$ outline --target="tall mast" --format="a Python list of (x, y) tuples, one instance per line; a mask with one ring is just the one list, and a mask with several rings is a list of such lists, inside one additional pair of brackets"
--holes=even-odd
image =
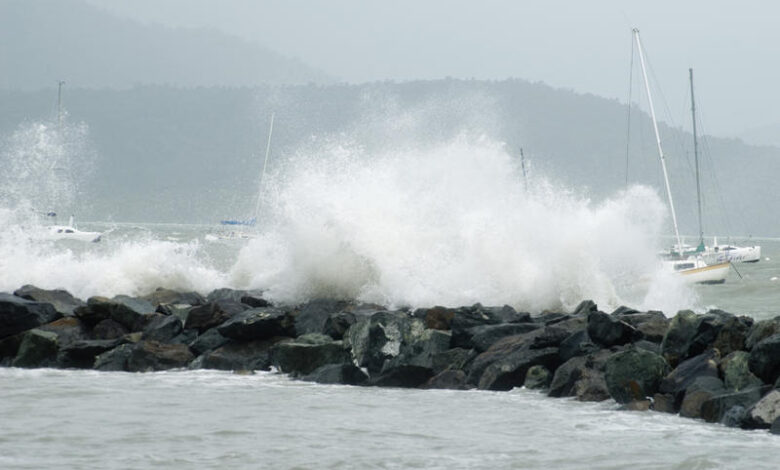
[(259, 215), (260, 207), (261, 203), (262, 191), (262, 186), (266, 171), (267, 164), (269, 156), (275, 114), (273, 113), (271, 114), (269, 130), (265, 155), (264, 163), (262, 169), (258, 190), (257, 203), (256, 201), (255, 220)]
[(697, 135), (696, 118), (694, 93), (693, 76), (693, 72), (692, 68), (689, 68), (689, 72), (691, 92), (691, 105), (693, 129), (694, 155), (695, 159), (696, 182), (697, 194), (697, 204), (699, 228), (699, 246), (702, 246), (704, 242), (703, 239), (702, 211), (701, 202), (700, 177), (699, 172), (698, 145)]
[(62, 128), (62, 87), (66, 82), (61, 80), (58, 83), (58, 103), (57, 105), (58, 113), (57, 117), (58, 121), (58, 132), (61, 132)]
[(524, 186), (526, 193), (528, 190), (527, 176), (526, 172), (525, 161), (524, 156), (523, 149), (521, 146), (520, 151), (521, 161), (521, 165), (524, 183)]
[(658, 128), (646, 70), (644, 56), (638, 29), (634, 28), (633, 32), (639, 54), (641, 66), (651, 114), (652, 121), (654, 129), (658, 151), (662, 168), (672, 219), (679, 253), (682, 257), (683, 250), (677, 222), (668, 176), (664, 155), (661, 144), (660, 136)]

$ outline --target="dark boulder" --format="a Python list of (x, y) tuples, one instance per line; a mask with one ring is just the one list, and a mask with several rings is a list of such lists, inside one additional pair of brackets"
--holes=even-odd
[(544, 389), (548, 388), (553, 377), (552, 373), (545, 367), (541, 365), (536, 365), (529, 368), (525, 376), (524, 386), (529, 389)]
[(96, 370), (105, 371), (128, 371), (128, 362), (136, 345), (134, 344), (124, 344), (96, 356), (93, 368)]
[(90, 297), (87, 301), (87, 305), (75, 309), (75, 315), (87, 324), (91, 326), (95, 325), (104, 320), (109, 319), (113, 320), (121, 324), (129, 331), (139, 331), (144, 327), (147, 315), (154, 313), (155, 307), (149, 302), (143, 299), (131, 297), (123, 295), (119, 295), (110, 299), (103, 297)]
[(661, 380), (669, 373), (669, 366), (664, 358), (651, 352), (635, 348), (629, 349), (612, 355), (606, 360), (605, 369), (605, 379), (610, 396), (619, 403), (627, 403), (634, 400), (642, 400), (655, 394), (658, 390)]
[(0, 366), (5, 367), (10, 366), (12, 361), (17, 355), (24, 333), (18, 333), (18, 334), (1, 339), (0, 340)]
[(763, 320), (754, 323), (751, 327), (746, 338), (745, 345), (745, 349), (749, 351), (752, 350), (757, 343), (767, 338), (776, 334), (780, 334), (780, 316), (777, 316), (771, 319)]
[(679, 407), (687, 389), (698, 377), (711, 377), (718, 378), (719, 374), (718, 365), (720, 358), (717, 350), (710, 350), (705, 353), (686, 360), (682, 362), (661, 381), (659, 388), (659, 392), (671, 394), (675, 397), (675, 406)]
[[(377, 378), (371, 378), (374, 384), (388, 383), (393, 382), (391, 386), (406, 387), (416, 387), (422, 385), (421, 378), (425, 377), (425, 382), (436, 374), (436, 367), (435, 362), (439, 355), (448, 351), (451, 338), (450, 332), (432, 329), (423, 329), (418, 335), (416, 331), (402, 343), (399, 354), (386, 360)], [(403, 376), (407, 373), (411, 374), (410, 378)], [(423, 373), (421, 370), (425, 369), (429, 372)]]
[(679, 407), (675, 396), (671, 394), (656, 393), (653, 397), (653, 404), (652, 409), (655, 411), (669, 413), (673, 414), (677, 413)]
[(470, 307), (462, 307), (455, 309), (450, 324), (453, 340), (452, 347), (471, 347), (471, 338), (475, 328), (480, 326), (501, 324), (506, 323), (528, 323), (532, 320), (530, 314), (523, 312), (518, 312), (510, 306), (498, 307), (485, 307), (480, 304), (476, 304)]
[(139, 372), (156, 371), (180, 368), (186, 367), (194, 358), (193, 354), (186, 345), (178, 344), (164, 344), (154, 341), (141, 341), (132, 348), (130, 356), (127, 361), (127, 370), (131, 372)]
[(434, 373), (438, 374), (446, 370), (464, 370), (470, 362), (477, 356), (477, 352), (472, 349), (454, 348), (448, 350), (432, 354), (431, 359), (431, 363)]
[(700, 417), (708, 422), (715, 423), (722, 423), (726, 420), (733, 419), (733, 411), (731, 417), (727, 418), (727, 413), (735, 407), (744, 411), (758, 402), (762, 395), (760, 386), (746, 389), (737, 392), (729, 391), (720, 392), (701, 404)]
[(301, 336), (293, 340), (276, 344), (271, 350), (271, 362), (280, 372), (296, 375), (306, 375), (327, 364), (352, 364), (351, 355), (344, 347), (343, 343), (321, 334), (311, 334)]
[(184, 326), (185, 329), (196, 329), (201, 333), (213, 327), (215, 327), (227, 321), (236, 315), (248, 309), (247, 306), (237, 301), (229, 299), (217, 299), (201, 306), (195, 307), (189, 310)]
[(325, 334), (325, 324), (332, 314), (342, 311), (348, 307), (347, 301), (331, 299), (315, 299), (299, 307), (294, 314), (294, 319), (295, 335), (298, 336), (312, 333)]
[(206, 304), (205, 298), (197, 292), (180, 292), (173, 290), (160, 287), (153, 292), (140, 298), (149, 302), (156, 307), (161, 305), (172, 304), (182, 304), (194, 306)]
[(696, 327), (696, 333), (692, 339), (687, 353), (689, 357), (697, 355), (710, 348), (716, 348), (724, 356), (736, 351), (744, 349), (745, 340), (753, 321), (748, 317), (738, 317), (732, 314), (718, 310), (712, 310), (699, 318)]
[(123, 340), (117, 339), (112, 340), (82, 340), (76, 341), (60, 349), (57, 358), (58, 365), (63, 368), (93, 369), (97, 356), (113, 349), (121, 344)]
[(748, 411), (749, 427), (764, 428), (770, 428), (777, 419), (780, 418), (780, 390), (772, 390), (762, 398), (752, 407)]
[(93, 327), (91, 335), (93, 339), (102, 340), (110, 340), (120, 338), (130, 333), (130, 330), (120, 323), (112, 319), (108, 318), (100, 321)]
[(599, 311), (597, 305), (593, 300), (584, 300), (575, 308), (572, 314), (576, 316), (586, 316), (586, 317), (592, 313)]
[(324, 324), (323, 333), (337, 340), (343, 339), (348, 329), (357, 322), (357, 317), (355, 313), (351, 312), (337, 312), (329, 315)]
[(749, 388), (753, 388), (762, 385), (762, 381), (751, 372), (749, 366), (749, 353), (742, 351), (737, 351), (730, 354), (722, 360), (719, 367), (721, 376), (723, 377), (726, 388), (733, 391), (738, 391)]
[(156, 312), (167, 316), (174, 316), (178, 318), (182, 323), (186, 322), (190, 310), (194, 308), (193, 306), (186, 304), (161, 304), (156, 307)]
[(159, 314), (153, 314), (143, 331), (142, 339), (163, 342), (169, 342), (175, 337), (182, 333), (183, 327), (181, 320), (177, 317)]
[(238, 313), (217, 327), (218, 332), (228, 338), (244, 341), (267, 339), (277, 336), (294, 336), (294, 326), (293, 319), (285, 310), (272, 307), (262, 307), (246, 310)]
[(270, 354), (271, 348), (279, 342), (288, 340), (288, 338), (270, 338), (272, 339), (243, 342), (230, 341), (214, 349), (208, 350), (191, 363), (190, 368), (197, 369), (197, 368), (234, 371), (249, 370), (270, 370), (271, 365)]
[(8, 294), (4, 293), (0, 293), (0, 339), (8, 337), (53, 321), (61, 316), (50, 303), (32, 301)]
[(323, 384), (363, 385), (368, 381), (368, 376), (359, 368), (353, 364), (349, 363), (341, 364), (327, 364), (320, 367), (311, 373), (300, 378), (307, 381)]
[(506, 323), (502, 324), (498, 324), (477, 326), (469, 329), (467, 333), (471, 338), (469, 346), (480, 352), (484, 352), (498, 340), (508, 336), (513, 336), (525, 333), (541, 328), (542, 325), (534, 323)]
[(587, 330), (581, 330), (573, 333), (563, 340), (559, 346), (559, 353), (562, 364), (574, 357), (587, 355), (597, 351), (601, 348), (593, 343), (588, 335)]
[(704, 404), (717, 396), (721, 395), (726, 391), (722, 381), (718, 377), (704, 376), (699, 376), (688, 387), (685, 392), (680, 408), (680, 416), (691, 418), (702, 418), (702, 411)]
[(637, 332), (636, 337), (640, 337), (648, 341), (659, 344), (662, 342), (670, 324), (670, 320), (662, 312), (654, 311), (645, 312), (645, 313), (633, 311), (624, 311), (620, 313), (613, 313), (613, 317), (622, 321), (632, 326)]
[(428, 389), (438, 389), (461, 390), (465, 390), (471, 388), (466, 382), (466, 376), (465, 372), (461, 370), (447, 369), (437, 374), (426, 382), (422, 387)]
[(680, 362), (688, 357), (688, 351), (690, 348), (690, 343), (696, 333), (696, 328), (698, 321), (698, 316), (693, 312), (689, 310), (683, 310), (678, 312), (674, 318), (670, 322), (669, 327), (661, 343), (662, 351), (662, 355), (673, 368)]
[(423, 319), (424, 321), (425, 328), (430, 329), (447, 330), (451, 330), (451, 323), (456, 313), (457, 310), (439, 306), (427, 309), (419, 309), (414, 312), (414, 316)]
[(588, 335), (593, 342), (607, 348), (614, 346), (623, 345), (630, 342), (636, 333), (636, 329), (626, 322), (612, 318), (611, 316), (605, 313), (597, 311), (588, 312), (587, 319), (587, 331)]
[(770, 433), (776, 435), (780, 435), (780, 417), (779, 417), (774, 420), (774, 421), (770, 428)]
[(433, 376), (432, 369), (408, 364), (399, 364), (381, 372), (378, 376), (372, 377), (369, 381), (370, 385), (385, 387), (414, 388), (421, 387), (429, 381)]
[(574, 396), (581, 401), (602, 401), (608, 399), (610, 395), (607, 388), (604, 373), (607, 359), (613, 354), (607, 350), (602, 350), (586, 356), (578, 356), (570, 359), (557, 368), (550, 384), (549, 396), (558, 397)]
[(493, 362), (485, 368), (479, 379), (478, 388), (485, 390), (507, 390), (524, 385), (527, 371), (531, 367), (537, 365), (543, 366), (550, 370), (556, 369), (559, 363), (558, 349), (554, 347), (541, 348), (543, 349), (527, 348), (519, 349)]
[[(534, 345), (537, 337), (541, 335), (544, 329), (540, 328), (524, 334), (506, 337), (501, 339), (496, 342), (487, 350), (476, 356), (468, 365), (468, 383), (474, 385), (478, 384), (482, 375), (490, 365), (506, 358), (516, 352), (531, 349)], [(535, 365), (530, 363), (529, 367)]]
[(58, 351), (57, 335), (55, 333), (38, 329), (31, 329), (24, 334), (16, 356), (12, 362), (13, 367), (33, 368), (48, 367), (56, 366), (56, 359)]
[[(212, 328), (197, 336), (195, 340), (189, 343), (190, 349), (196, 354), (200, 355), (204, 353), (218, 348), (224, 345), (231, 340), (220, 334), (217, 328)], [(193, 330), (184, 330), (188, 332)]]
[[(214, 290), (207, 295), (206, 300), (207, 303), (216, 302), (227, 300), (239, 303), (246, 303), (241, 300), (246, 298), (246, 300), (251, 303), (257, 303), (249, 298), (258, 299), (262, 299), (263, 293), (261, 290), (238, 290), (227, 288), (220, 288)], [(253, 308), (271, 306), (269, 305), (252, 305), (248, 303), (246, 305)]]
[(60, 315), (65, 316), (74, 316), (74, 309), (86, 305), (83, 301), (73, 296), (67, 291), (62, 289), (46, 290), (30, 285), (26, 285), (15, 291), (13, 295), (29, 300), (39, 302), (43, 302), (51, 304)]
[(404, 346), (413, 344), (419, 339), (425, 330), (423, 322), (419, 319), (411, 317), (403, 312), (381, 311), (375, 313), (368, 317), (363, 317), (348, 330), (345, 338), (346, 348), (351, 348), (352, 354), (358, 366), (367, 368), (370, 374), (379, 373), (386, 362), (400, 355)]
[(64, 317), (40, 326), (39, 329), (45, 331), (49, 331), (57, 334), (59, 348), (63, 348), (76, 341), (89, 339), (89, 334), (83, 323), (78, 318), (72, 317)]
[(732, 407), (725, 412), (720, 422), (724, 425), (728, 427), (745, 427), (748, 418), (747, 411), (744, 407), (738, 405)]
[(758, 342), (750, 352), (748, 364), (752, 372), (765, 383), (770, 384), (774, 384), (780, 377), (780, 333), (768, 337)]

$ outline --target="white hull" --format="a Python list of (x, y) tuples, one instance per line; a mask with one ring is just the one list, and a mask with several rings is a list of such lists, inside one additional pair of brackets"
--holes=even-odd
[(758, 262), (761, 258), (761, 246), (738, 247), (729, 245), (708, 247), (702, 255), (709, 263), (735, 262)]
[(679, 275), (686, 283), (695, 284), (693, 283), (715, 284), (724, 283), (729, 272), (730, 262), (725, 262), (713, 264), (708, 264), (698, 258), (694, 259), (692, 258), (687, 260), (667, 261), (665, 262), (668, 269)]
[(54, 240), (62, 240), (64, 239), (81, 241), (86, 242), (97, 242), (101, 240), (102, 233), (98, 232), (93, 232), (81, 231), (71, 226), (50, 226), (46, 238)]

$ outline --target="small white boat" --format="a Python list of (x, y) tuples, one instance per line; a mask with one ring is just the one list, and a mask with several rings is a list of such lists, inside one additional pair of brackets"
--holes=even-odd
[(719, 245), (716, 238), (714, 238), (713, 246), (708, 246), (702, 255), (708, 262), (722, 262), (727, 261), (734, 262), (755, 263), (761, 260), (761, 246), (757, 245), (749, 246), (736, 246), (729, 244), (723, 245)]
[(729, 261), (711, 264), (709, 264), (699, 257), (690, 257), (686, 259), (664, 261), (666, 267), (671, 271), (680, 275), (686, 283), (718, 284), (724, 283), (728, 274), (730, 265)]
[(81, 231), (69, 225), (56, 225), (54, 226), (49, 226), (48, 231), (47, 238), (54, 239), (63, 239), (76, 240), (86, 242), (100, 242), (103, 233), (97, 232)]

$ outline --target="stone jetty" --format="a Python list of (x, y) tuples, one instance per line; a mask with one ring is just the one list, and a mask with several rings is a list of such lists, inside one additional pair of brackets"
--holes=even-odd
[(4, 367), (93, 369), (107, 371), (146, 372), (181, 368), (229, 370), (239, 372), (273, 369), (302, 380), (330, 384), (441, 389), (476, 389), (500, 391), (522, 386), (545, 391), (550, 397), (572, 397), (582, 401), (614, 400), (626, 409), (664, 412), (745, 429), (766, 429), (780, 435), (780, 317), (761, 321), (717, 310), (701, 315), (682, 310), (670, 318), (657, 311), (641, 312), (625, 307), (605, 314), (591, 301), (584, 301), (572, 312), (521, 313), (510, 307), (467, 306), (455, 308), (437, 306), (413, 310), (392, 310), (376, 305), (322, 298), (295, 306), (273, 305), (258, 291), (219, 289), (206, 295), (162, 289), (140, 296), (91, 297), (84, 302), (65, 291), (24, 286), (12, 293), (0, 293), (0, 365)]

